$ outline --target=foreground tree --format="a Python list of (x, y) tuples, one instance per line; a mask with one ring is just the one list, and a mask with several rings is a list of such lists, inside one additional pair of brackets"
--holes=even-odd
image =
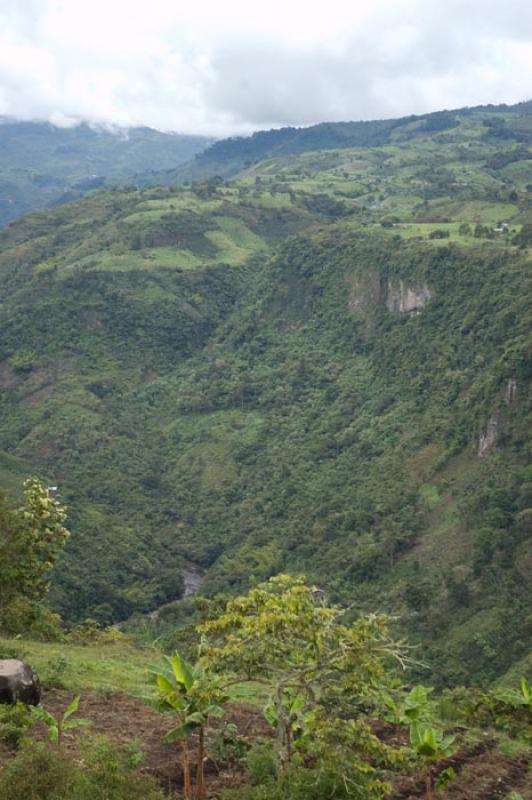
[(268, 719), (277, 730), (277, 771), (279, 778), (290, 767), (296, 752), (307, 752), (322, 763), (331, 738), (342, 736), (351, 751), (366, 754), (367, 761), (360, 760), (359, 775), (372, 781), (372, 797), (381, 796), (384, 785), (374, 781), (369, 760), (384, 760), (389, 753), (359, 718), (363, 709), (372, 706), (383, 689), (390, 681), (390, 661), (405, 663), (402, 647), (390, 638), (387, 618), (374, 615), (364, 616), (351, 623), (345, 622), (345, 611), (326, 604), (322, 592), (307, 585), (303, 579), (281, 575), (253, 589), (245, 596), (229, 600), (221, 615), (198, 626), (201, 636), (201, 661), (210, 672), (232, 676), (236, 680), (258, 682), (266, 687), (268, 695), (264, 710)]
[(0, 627), (5, 624), (10, 615), (10, 609), (20, 600), (27, 611), (40, 603), (48, 592), (50, 571), (69, 536), (69, 532), (64, 526), (66, 511), (63, 505), (49, 493), (47, 489), (35, 478), (31, 478), (24, 482), (25, 505), (15, 510), (11, 507), (5, 495), (0, 495)]

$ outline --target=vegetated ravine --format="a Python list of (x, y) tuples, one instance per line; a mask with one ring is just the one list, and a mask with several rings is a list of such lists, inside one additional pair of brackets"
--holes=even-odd
[(7, 480), (35, 469), (58, 486), (70, 510), (71, 538), (54, 577), (53, 603), (69, 621), (91, 616), (105, 623), (149, 613), (198, 587), (183, 568), (190, 561), (204, 572), (203, 593), (231, 592), (283, 570), (306, 573), (335, 599), (360, 608), (397, 612), (411, 639), (424, 641), (425, 658), (442, 681), (493, 680), (527, 658), (531, 632), (522, 629), (530, 614), (530, 475), (529, 194), (524, 178), (511, 176), (514, 162), (486, 164), (497, 153), (520, 150), (530, 117), (502, 113), (507, 133), (494, 143), (489, 111), (434, 130), (408, 119), (381, 144), (291, 155), (251, 165), (231, 185), (212, 179), (195, 186), (107, 192), (15, 222), (1, 236), (0, 469)]

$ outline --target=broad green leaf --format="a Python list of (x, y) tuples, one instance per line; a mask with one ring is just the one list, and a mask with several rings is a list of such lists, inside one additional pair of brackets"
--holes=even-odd
[(425, 687), (421, 685), (416, 685), (409, 693), (405, 699), (405, 706), (410, 707), (427, 704), (429, 695), (433, 692), (433, 687)]
[(175, 688), (167, 677), (162, 674), (158, 673), (156, 676), (156, 681), (158, 689), (163, 693), (171, 693), (175, 692)]
[(37, 720), (45, 723), (49, 727), (53, 726), (57, 727), (57, 722), (55, 718), (45, 709), (40, 707), (31, 707), (30, 710), (31, 715)]
[(198, 726), (192, 723), (186, 723), (179, 726), (174, 729), (165, 735), (165, 741), (172, 742), (185, 737), (190, 733), (196, 730)]
[(187, 691), (191, 688), (194, 682), (194, 678), (191, 669), (177, 651), (175, 651), (170, 660), (176, 681), (184, 685)]
[(268, 703), (265, 707), (263, 712), (265, 718), (269, 724), (273, 727), (277, 727), (279, 719), (277, 711), (273, 703)]
[(172, 695), (165, 695), (164, 697), (160, 697), (156, 703), (157, 709), (164, 711), (174, 711), (181, 714), (186, 708), (186, 704), (183, 699), (177, 693)]
[(64, 730), (69, 730), (73, 728), (89, 726), (93, 724), (93, 720), (81, 719), (69, 720), (64, 726), (63, 725)]
[(63, 721), (67, 720), (70, 716), (78, 710), (80, 699), (80, 695), (78, 695), (73, 698), (71, 702), (65, 711), (63, 715)]
[(304, 705), (305, 701), (303, 695), (297, 694), (293, 700), (290, 707), (290, 713), (292, 714), (296, 713), (302, 709)]
[(456, 772), (453, 767), (448, 767), (441, 772), (438, 776), (435, 782), (435, 786), (439, 789), (443, 788), (449, 784), (453, 780), (457, 777)]
[(186, 724), (191, 723), (200, 724), (205, 721), (205, 716), (202, 712), (196, 711), (186, 715)]
[(440, 748), (444, 754), (447, 754), (447, 752), (451, 747), (454, 742), (456, 737), (451, 735), (451, 736), (446, 737), (442, 738), (440, 745)]
[(437, 749), (437, 735), (436, 731), (432, 728), (428, 728), (424, 730), (423, 738), (423, 742), (431, 747), (435, 750)]
[(418, 723), (413, 723), (410, 727), (410, 740), (412, 747), (416, 750), (421, 745), (422, 739), (422, 732)]
[(205, 712), (206, 716), (218, 717), (223, 717), (225, 714), (225, 710), (220, 706), (216, 705), (214, 706), (209, 706)]

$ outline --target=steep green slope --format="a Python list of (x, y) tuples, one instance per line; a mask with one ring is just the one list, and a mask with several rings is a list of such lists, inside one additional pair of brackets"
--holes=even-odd
[(0, 118), (0, 226), (34, 209), (74, 199), (105, 185), (107, 181), (123, 181), (138, 172), (167, 169), (192, 158), (197, 153), (213, 142), (205, 137), (166, 134), (147, 128), (134, 128), (127, 130), (96, 129), (84, 124), (68, 128), (58, 128), (46, 123), (20, 122)]
[(529, 452), (530, 188), (526, 177), (530, 116), (508, 114), (501, 129), (484, 110), (453, 127), (377, 147), (348, 148), (272, 158), (249, 168), (237, 183), (210, 180), (195, 186), (107, 192), (15, 222), (1, 236), (0, 448), (42, 472), (59, 487), (71, 511), (72, 536), (55, 579), (54, 603), (70, 620), (90, 615), (105, 622), (147, 611), (181, 595), (184, 559), (206, 568), (205, 592), (229, 591), (282, 569), (307, 572), (334, 596), (360, 607), (395, 610), (443, 680), (495, 679), (527, 655), (530, 644), (530, 491)]
[[(188, 385), (173, 388), (181, 395), (182, 414), (171, 430), (193, 432), (193, 459), (180, 457), (170, 475), (179, 477), (181, 508), (189, 495), (201, 510), (191, 509), (190, 534), (183, 537), (191, 556), (210, 562), (221, 540), (225, 552), (210, 571), (205, 589), (225, 591), (252, 574), (263, 576), (284, 567), (308, 572), (340, 598), (368, 608), (383, 607), (401, 612), (427, 644), (433, 641), (438, 663), (457, 680), (467, 680), (469, 672), (495, 678), (530, 647), (530, 632), (522, 627), (531, 610), (527, 594), (532, 576), (529, 560), (529, 450), (526, 445), (530, 423), (529, 375), (530, 263), (525, 257), (447, 248), (432, 250), (414, 243), (335, 233), (288, 244), (260, 289), (251, 312), (225, 333), (206, 364), (204, 358)], [(217, 484), (212, 478), (213, 453), (221, 452), (224, 471)], [(481, 440), (497, 424), (496, 439), (482, 449)], [(242, 431), (255, 434), (252, 441), (241, 441)]]

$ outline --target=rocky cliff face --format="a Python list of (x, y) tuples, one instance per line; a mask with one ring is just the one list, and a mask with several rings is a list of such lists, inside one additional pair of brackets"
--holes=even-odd
[(496, 443), (499, 423), (499, 412), (490, 417), (486, 426), (485, 430), (480, 433), (477, 453), (479, 458), (482, 458), (489, 454), (493, 449)]
[[(504, 422), (504, 414), (501, 409), (494, 413), (488, 420), (486, 427), (479, 435), (477, 454), (479, 458), (483, 458), (493, 450), (497, 441), (499, 425), (501, 421), (501, 413)], [(506, 405), (510, 406), (516, 401), (517, 395), (517, 380), (513, 377), (508, 379), (503, 391), (503, 398)]]
[(385, 303), (387, 310), (392, 313), (408, 313), (410, 314), (419, 313), (421, 310), (432, 297), (432, 292), (426, 283), (422, 283), (413, 287), (406, 285), (404, 281), (400, 280), (398, 285), (394, 285), (388, 280)]
[(385, 268), (380, 274), (376, 271), (370, 271), (365, 275), (346, 275), (346, 281), (348, 285), (348, 308), (352, 313), (372, 316), (377, 313), (379, 309), (386, 309), (389, 313), (413, 315), (419, 313), (433, 296), (434, 292), (424, 280), (411, 284), (405, 280), (396, 278), (393, 282), (387, 275)]

